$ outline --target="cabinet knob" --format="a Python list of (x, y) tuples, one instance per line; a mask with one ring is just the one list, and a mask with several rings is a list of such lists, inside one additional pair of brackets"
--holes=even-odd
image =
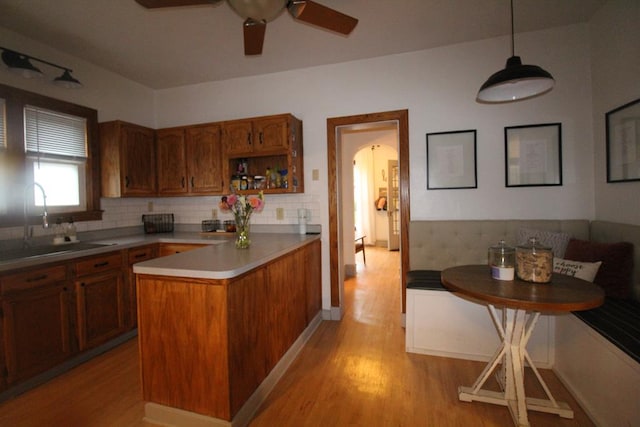
[(195, 179), (193, 175), (191, 178), (191, 187), (195, 187)]
[(263, 132), (260, 132), (259, 137), (259, 141), (261, 145), (263, 144), (264, 140), (263, 136)]
[(130, 180), (128, 176), (125, 176), (125, 188), (128, 188), (129, 186)]
[(181, 182), (182, 189), (183, 188), (185, 188), (185, 177), (182, 177)]

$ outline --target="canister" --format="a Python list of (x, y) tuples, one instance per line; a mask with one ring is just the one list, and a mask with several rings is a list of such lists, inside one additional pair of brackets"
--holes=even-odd
[(488, 253), (488, 261), (493, 279), (504, 280), (510, 281), (514, 279), (515, 265), (515, 248), (508, 246), (504, 240), (500, 240), (498, 244), (489, 248)]
[(522, 280), (537, 283), (547, 283), (551, 281), (553, 269), (553, 254), (552, 249), (541, 244), (537, 239), (532, 237), (527, 243), (516, 248), (516, 273), (518, 278)]

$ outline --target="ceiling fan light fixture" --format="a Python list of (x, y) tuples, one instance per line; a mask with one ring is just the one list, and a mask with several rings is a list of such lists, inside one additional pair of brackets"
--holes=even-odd
[(276, 18), (286, 7), (288, 0), (227, 0), (232, 9), (243, 18), (247, 19), (250, 18), (255, 21), (263, 21), (268, 22)]
[(512, 56), (507, 61), (505, 68), (491, 75), (481, 87), (476, 98), (478, 102), (490, 103), (511, 102), (530, 98), (541, 95), (549, 91), (553, 88), (555, 82), (551, 74), (538, 66), (532, 65), (523, 65), (519, 56)]
[(476, 97), (476, 101), (482, 103), (499, 103), (512, 102), (532, 98), (547, 93), (553, 88), (555, 81), (550, 73), (538, 66), (534, 65), (523, 65), (520, 57), (515, 55), (513, 0), (511, 0), (511, 28), (512, 56), (507, 60), (505, 68), (491, 75), (481, 87)]
[(61, 76), (54, 79), (53, 82), (55, 85), (69, 89), (77, 89), (83, 86), (80, 81), (74, 78), (71, 74), (71, 70), (66, 69)]
[(18, 74), (25, 78), (39, 78), (43, 77), (43, 73), (29, 61), (29, 57), (8, 49), (4, 49), (2, 55), (2, 60), (11, 72)]

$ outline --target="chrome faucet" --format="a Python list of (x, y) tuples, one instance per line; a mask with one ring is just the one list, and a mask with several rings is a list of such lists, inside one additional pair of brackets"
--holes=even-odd
[(24, 226), (23, 247), (28, 248), (31, 244), (31, 240), (33, 233), (33, 227), (30, 228), (28, 222), (27, 194), (27, 191), (30, 187), (39, 188), (42, 193), (43, 199), (43, 207), (42, 222), (43, 228), (47, 229), (49, 227), (48, 218), (47, 208), (46, 203), (46, 195), (43, 187), (37, 182), (34, 182), (25, 186), (23, 192), (23, 204)]

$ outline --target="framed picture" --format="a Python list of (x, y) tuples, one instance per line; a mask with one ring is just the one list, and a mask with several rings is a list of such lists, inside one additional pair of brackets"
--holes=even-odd
[(476, 130), (463, 130), (450, 132), (426, 133), (427, 169), (427, 189), (454, 189), (477, 188), (476, 155)]
[(607, 169), (607, 182), (611, 183), (629, 181), (636, 181), (640, 180), (640, 99), (631, 102), (606, 113), (606, 147)]
[(505, 127), (505, 179), (506, 187), (539, 186), (562, 186), (562, 160), (561, 137), (561, 123), (549, 123), (545, 124)]

